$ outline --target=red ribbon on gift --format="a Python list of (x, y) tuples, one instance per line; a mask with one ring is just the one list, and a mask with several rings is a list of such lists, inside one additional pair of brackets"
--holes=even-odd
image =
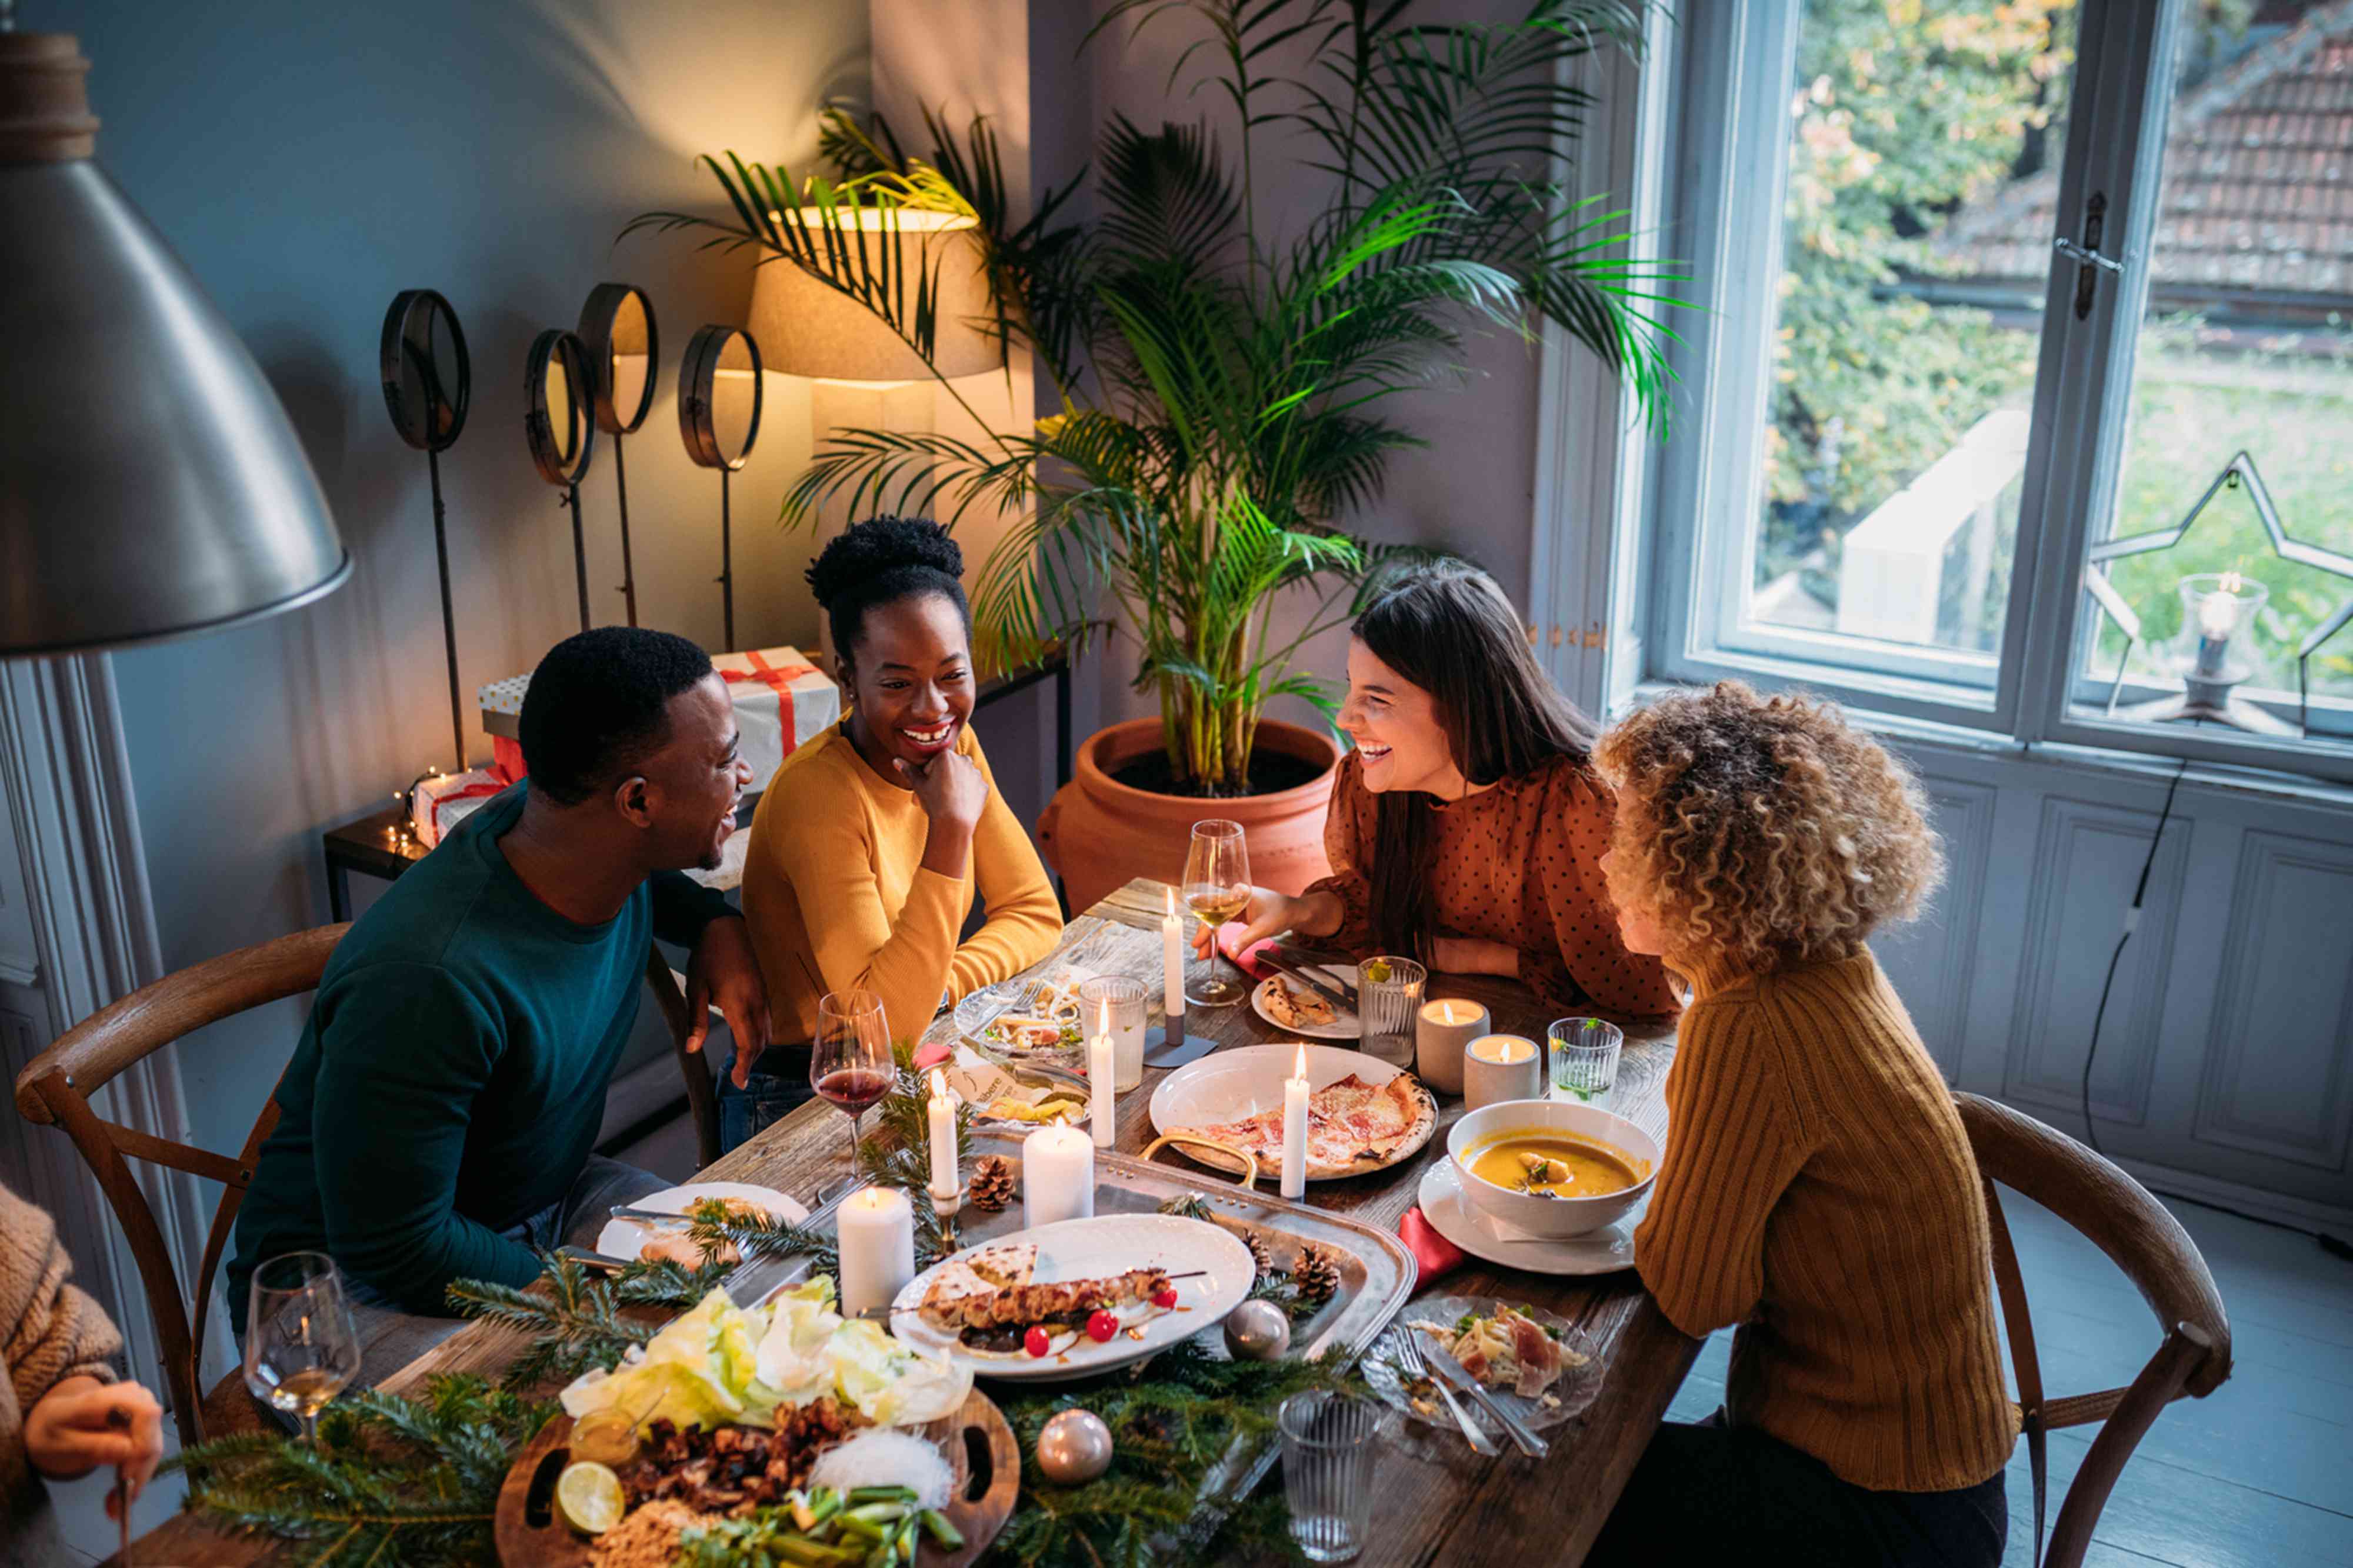
[(448, 830), (443, 826), (441, 819), (444, 810), (453, 803), (487, 798), (497, 795), (510, 785), (505, 782), (488, 781), (470, 784), (446, 795), (436, 796), (432, 799), (430, 815), (434, 845), (438, 847)]
[(819, 673), (814, 666), (805, 663), (779, 668), (770, 665), (761, 651), (750, 649), (742, 655), (753, 667), (747, 670), (725, 668), (719, 671), (728, 683), (757, 682), (770, 687), (778, 696), (784, 754), (788, 755), (797, 749), (797, 738), (794, 697), (789, 682), (802, 676)]

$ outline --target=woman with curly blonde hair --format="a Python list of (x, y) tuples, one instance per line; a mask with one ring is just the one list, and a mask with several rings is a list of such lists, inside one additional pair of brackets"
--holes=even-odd
[(1708, 1424), (1662, 1426), (1633, 1474), (1588, 1563), (1755, 1561), (1990, 1567), (2001, 1559), (2008, 1519), (2002, 1473), (2015, 1436), (1990, 1303), (1989, 1226), (1978, 1171), (1947, 1085), (1866, 943), (1877, 928), (1912, 916), (1939, 878), (1942, 856), (1909, 771), (1826, 705), (1729, 683), (1665, 697), (1605, 734), (1595, 763), (1617, 792), (1612, 843), (1602, 863), (1629, 950), (1658, 954), (1693, 986), (1668, 1086), (1671, 1141), (1636, 1241), (1637, 1269), (1670, 1320), (1694, 1337), (1736, 1324), (1724, 1409)]

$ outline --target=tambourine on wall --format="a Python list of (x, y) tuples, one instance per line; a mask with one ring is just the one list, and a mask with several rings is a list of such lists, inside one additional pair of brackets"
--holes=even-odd
[(642, 290), (628, 283), (606, 282), (594, 288), (584, 303), (576, 333), (586, 357), (596, 427), (611, 437), (623, 573), (622, 592), (628, 625), (638, 625), (626, 483), (623, 437), (638, 429), (653, 404), (659, 359), (659, 331), (650, 300)]
[(470, 397), (470, 363), (462, 330), (451, 306), (432, 289), (408, 289), (396, 295), (385, 316), (380, 345), (380, 374), (388, 413), (402, 441), (427, 454), (444, 629), (453, 745), (453, 773), (463, 773), (467, 765), (445, 508), (438, 469), (438, 455), (456, 442), (464, 426)]
[(593, 457), (596, 430), (593, 374), (582, 340), (571, 331), (552, 328), (535, 337), (527, 357), (525, 435), (536, 469), (546, 482), (562, 489), (571, 513), (580, 627), (585, 632), (592, 625), (578, 488)]
[(711, 324), (694, 333), (683, 356), (677, 392), (681, 436), (689, 454), (699, 466), (718, 469), (721, 479), (721, 573), (716, 580), (723, 591), (723, 628), (725, 651), (737, 649), (733, 614), (732, 531), (729, 479), (746, 461), (758, 437), (763, 402), (761, 355), (754, 339), (732, 325)]

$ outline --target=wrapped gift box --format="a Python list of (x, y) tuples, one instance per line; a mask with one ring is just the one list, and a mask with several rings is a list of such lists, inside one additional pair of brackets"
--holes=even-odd
[(412, 785), (408, 796), (410, 820), (420, 841), (430, 849), (463, 819), (509, 785), (512, 782), (487, 770), (471, 770), (457, 774), (430, 773)]
[[(717, 655), (712, 662), (727, 682), (742, 736), (741, 753), (754, 771), (750, 792), (762, 792), (786, 756), (807, 740), (835, 723), (840, 717), (839, 688), (791, 647)], [(530, 676), (522, 675), (485, 685), (477, 692), (482, 722), (493, 741), (497, 773), (510, 780), (522, 778), (525, 773), (519, 743), (519, 719)]]

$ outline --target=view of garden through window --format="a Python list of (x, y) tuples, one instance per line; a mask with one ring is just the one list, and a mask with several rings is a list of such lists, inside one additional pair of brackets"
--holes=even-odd
[[(1807, 0), (1789, 105), (1790, 149), (1770, 401), (1746, 612), (1748, 620), (1990, 657), (1999, 645), (2008, 597), (2052, 237), (2063, 231), (2056, 193), (2077, 26), (2073, 0)], [(2139, 337), (2116, 509), (2094, 539), (2172, 527), (2242, 448), (2261, 470), (2291, 535), (2353, 553), (2353, 26), (2344, 7), (2262, 0), (2193, 0), (2176, 32), (2174, 106), (2168, 120), (2147, 315)], [(2253, 628), (2259, 687), (2295, 689), (2294, 647), (2353, 590), (2353, 584), (2277, 558), (2244, 489), (2223, 492), (2179, 546), (2115, 563), (2111, 577), (2145, 624), (2132, 671), (2160, 685), (2170, 679), (2183, 574), (2236, 569), (2271, 590)], [(2353, 629), (2313, 660), (2313, 690), (2353, 697)], [(2110, 630), (2086, 642), (2086, 673), (2112, 679), (2124, 641)]]

